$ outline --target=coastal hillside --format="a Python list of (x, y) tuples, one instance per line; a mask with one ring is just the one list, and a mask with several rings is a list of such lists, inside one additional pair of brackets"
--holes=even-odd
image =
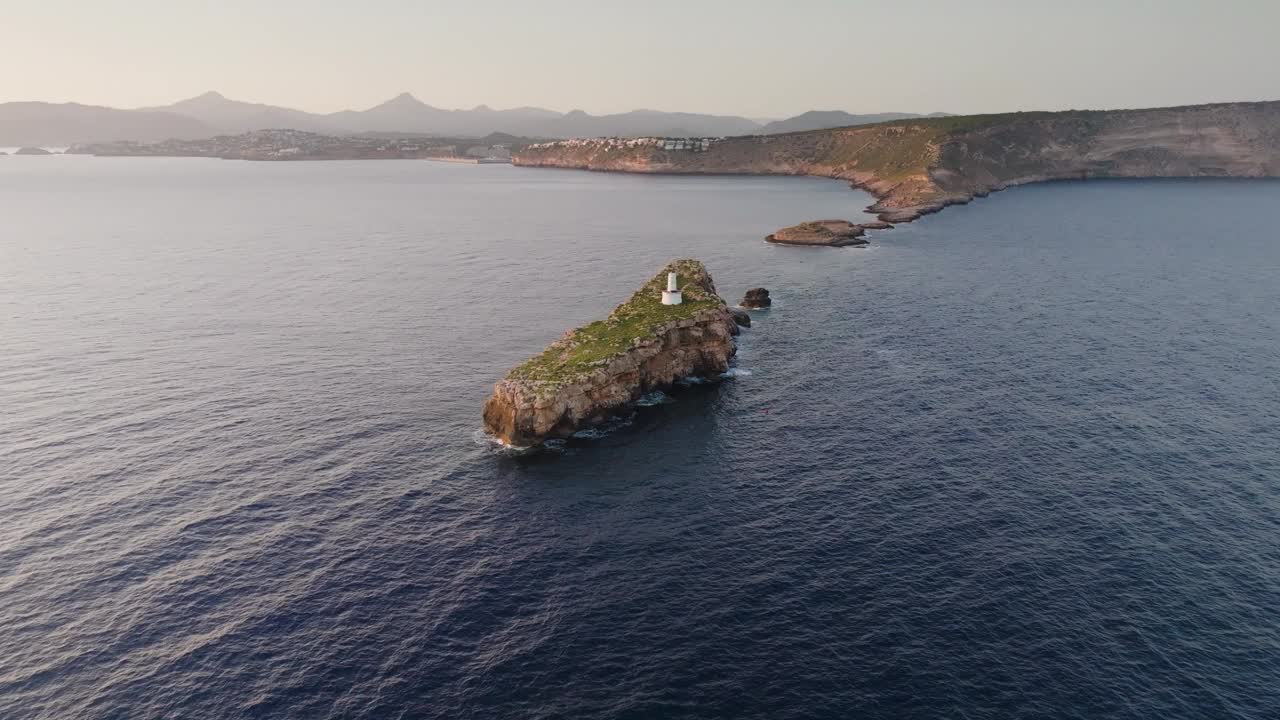
[(776, 134), (872, 124), (896, 120), (932, 117), (947, 117), (949, 113), (933, 113), (926, 115), (911, 113), (892, 112), (865, 114), (854, 114), (837, 110), (821, 111), (815, 109), (787, 119), (767, 123), (761, 130), (761, 134)]
[(657, 138), (623, 139), (580, 139), (531, 145), (512, 156), (517, 165), (653, 173), (795, 174), (845, 179), (877, 196), (878, 202), (870, 209), (889, 222), (906, 222), (925, 214), (1013, 185), (1057, 179), (1167, 177), (1280, 177), (1280, 102), (1256, 102), (1135, 110), (1042, 112), (899, 120), (875, 125), (762, 136), (676, 140)]

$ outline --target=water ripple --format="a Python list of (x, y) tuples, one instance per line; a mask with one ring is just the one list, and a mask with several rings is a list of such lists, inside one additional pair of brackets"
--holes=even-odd
[[(1070, 183), (1018, 189), (876, 236), (875, 253), (769, 247), (760, 232), (815, 216), (853, 216), (868, 199), (838, 183), (784, 178), (647, 178), (411, 163), (261, 164), (81, 159), (36, 177), (0, 166), (8, 230), (0, 240), (0, 513), (0, 718), (809, 718), (813, 717), (1270, 718), (1280, 703), (1280, 344), (1280, 254), (1269, 219), (1280, 183)], [(494, 377), (568, 327), (594, 318), (671, 256), (704, 258), (729, 299), (762, 284), (780, 300), (744, 337), (735, 378), (654, 395), (623, 427), (543, 453), (498, 452), (477, 434), (478, 410)]]

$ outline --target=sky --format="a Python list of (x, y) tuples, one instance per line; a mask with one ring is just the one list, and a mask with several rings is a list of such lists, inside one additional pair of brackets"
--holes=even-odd
[(811, 109), (969, 113), (1040, 109), (1143, 107), (1223, 101), (1280, 99), (1280, 0), (938, 0), (737, 0), (632, 1), (494, 0), (0, 0), (0, 101), (35, 100), (131, 107), (162, 105), (214, 89), (231, 98), (323, 112), (367, 108), (405, 91), (437, 107), (539, 107), (605, 113), (642, 108), (777, 118)]

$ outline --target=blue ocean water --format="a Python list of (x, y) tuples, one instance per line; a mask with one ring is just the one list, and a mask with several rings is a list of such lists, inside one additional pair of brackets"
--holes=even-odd
[[(0, 718), (1275, 718), (1280, 700), (1280, 254), (1274, 217), (1280, 181), (1069, 182), (1014, 189), (873, 237), (867, 249), (784, 248), (761, 242), (773, 228), (816, 217), (855, 217), (869, 198), (838, 183), (811, 179), (642, 177), (410, 162), (255, 164), (197, 159), (6, 158), (0, 168)], [(678, 390), (601, 439), (572, 441), (562, 452), (513, 458), (480, 436), (480, 404), (506, 369), (571, 327), (604, 314), (669, 259), (703, 258), (726, 298), (763, 284), (777, 300), (742, 337), (736, 379)]]

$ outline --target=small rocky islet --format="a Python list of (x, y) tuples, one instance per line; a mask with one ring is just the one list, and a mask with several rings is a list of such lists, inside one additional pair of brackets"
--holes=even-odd
[[(630, 411), (644, 394), (669, 388), (679, 380), (693, 376), (716, 377), (726, 372), (737, 349), (735, 338), (742, 323), (716, 291), (712, 278), (701, 261), (685, 258), (669, 264), (604, 319), (570, 331), (539, 354), (515, 367), (497, 384), (484, 406), (483, 415), (486, 431), (505, 444), (518, 447), (536, 446), (549, 439), (563, 438)], [(679, 282), (679, 304), (664, 304), (663, 298), (670, 273), (674, 273)]]
[(750, 289), (746, 292), (743, 299), (740, 304), (741, 308), (754, 309), (761, 309), (771, 307), (772, 301), (769, 291), (761, 287)]
[[(495, 386), (483, 409), (485, 431), (505, 445), (524, 448), (567, 437), (631, 411), (646, 393), (667, 389), (686, 377), (714, 377), (724, 374), (737, 350), (736, 339), (740, 327), (752, 327), (750, 311), (772, 307), (770, 292), (763, 287), (749, 288), (738, 307), (731, 307), (717, 294), (713, 280), (702, 261), (682, 258), (667, 265), (604, 319), (570, 331), (539, 353), (512, 369)], [(767, 240), (784, 244), (840, 246), (866, 243), (864, 226), (841, 220), (813, 221), (777, 231)], [(890, 228), (889, 223), (877, 222), (872, 228)]]
[(853, 223), (847, 220), (831, 219), (825, 220), (810, 221), (777, 230), (765, 238), (767, 242), (789, 245), (841, 247), (850, 246), (864, 246), (870, 243), (865, 237), (866, 230), (881, 229), (889, 229), (893, 227), (890, 223), (882, 221), (861, 224)]

